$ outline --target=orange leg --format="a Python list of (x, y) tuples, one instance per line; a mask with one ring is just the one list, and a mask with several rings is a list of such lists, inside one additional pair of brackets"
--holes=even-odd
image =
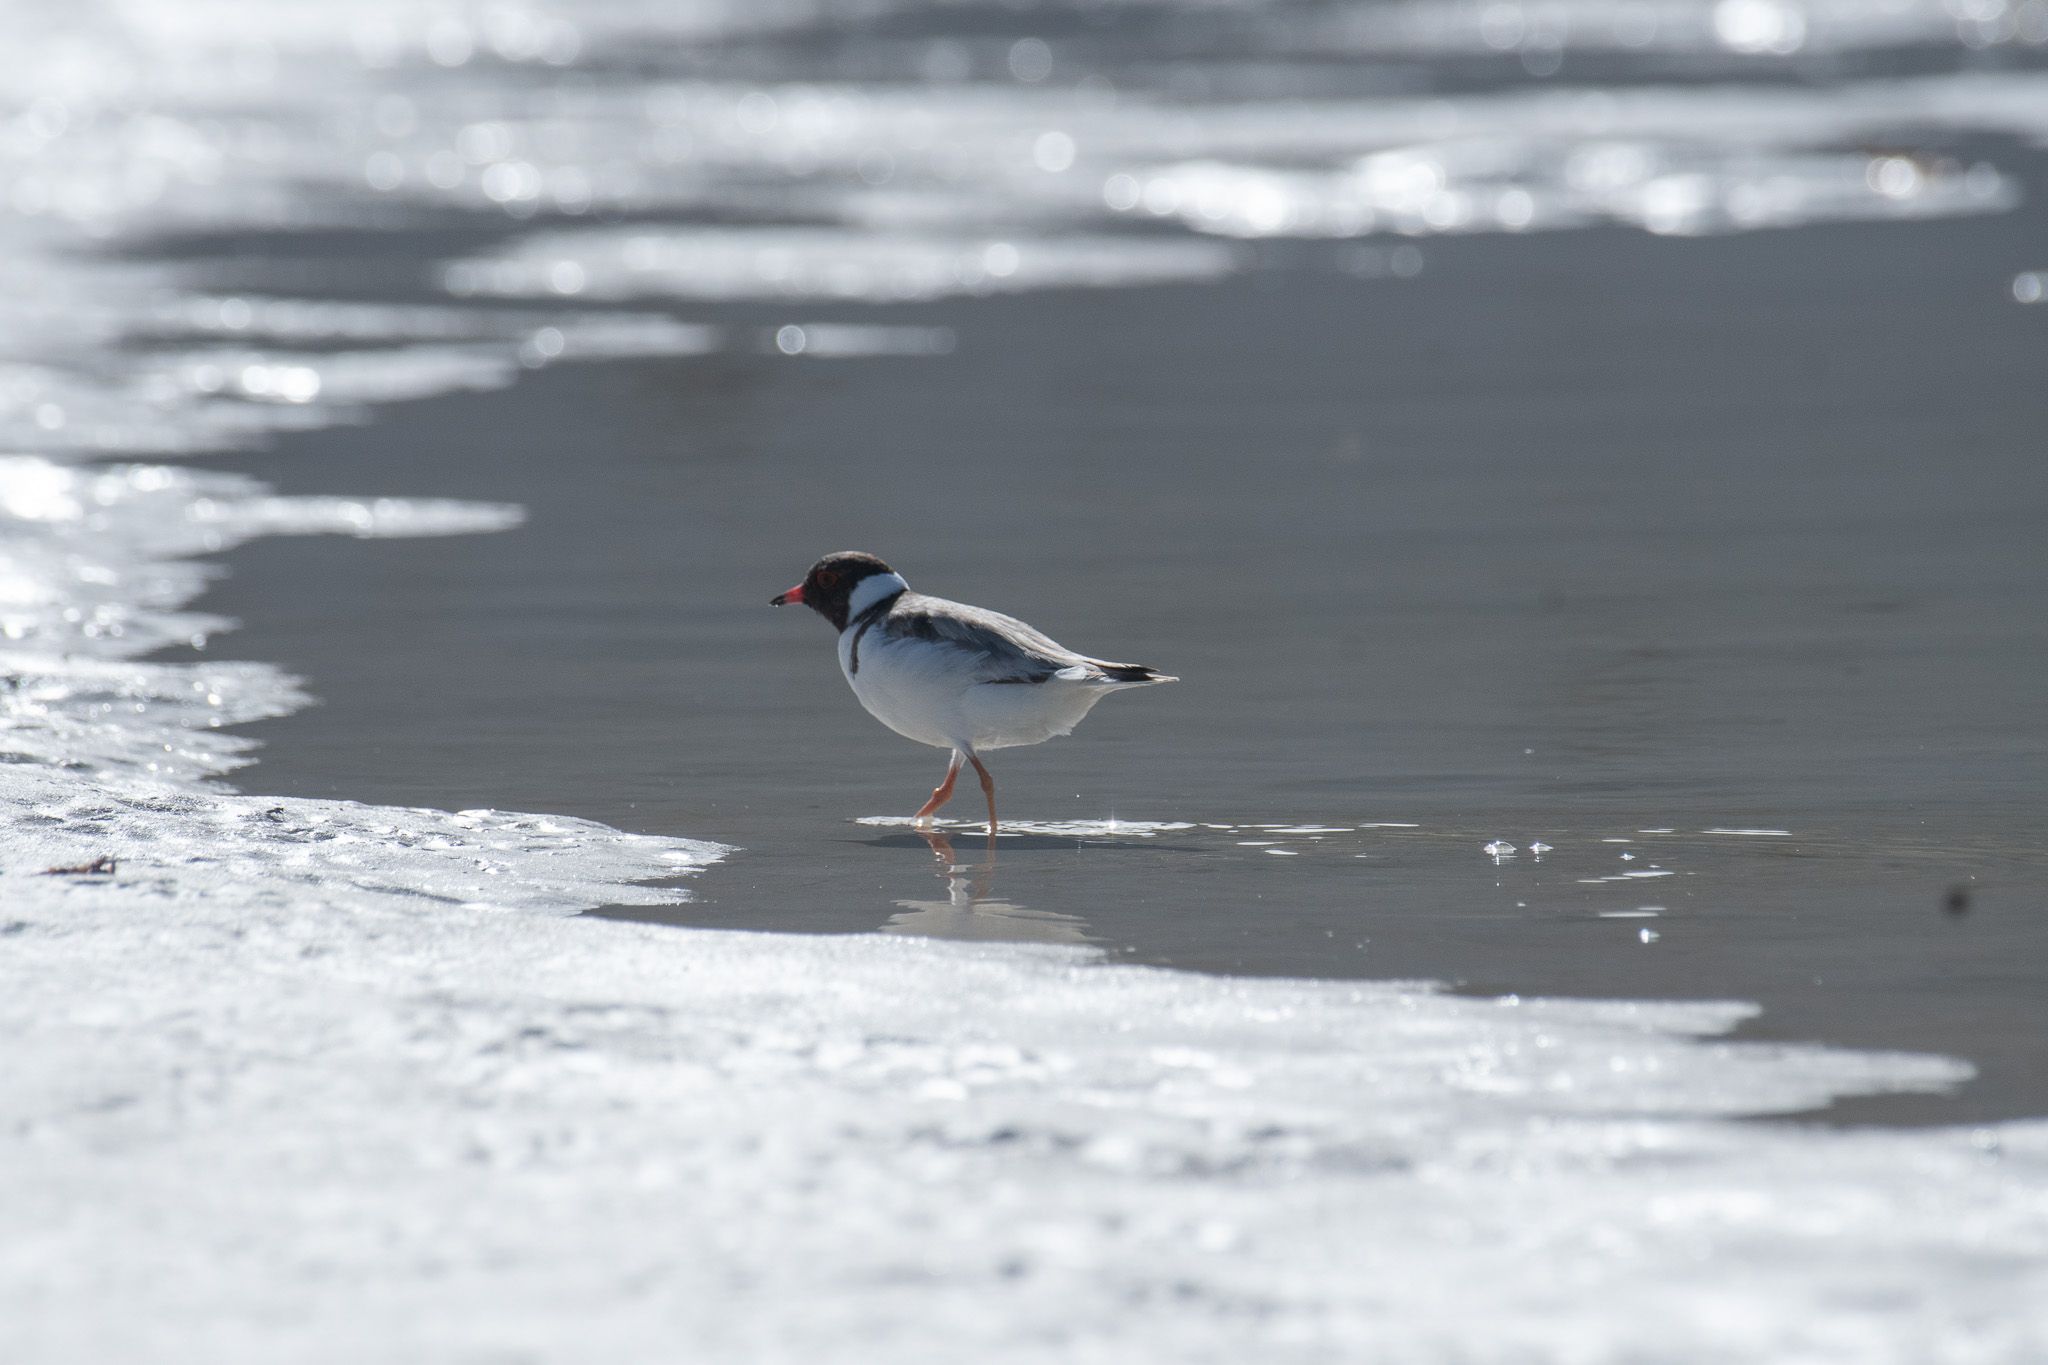
[(957, 750), (953, 753), (943, 783), (934, 790), (930, 799), (915, 813), (914, 820), (920, 823), (926, 822), (952, 797), (957, 776), (964, 756)]
[(994, 791), (995, 787), (993, 778), (978, 756), (970, 755), (970, 759), (979, 776), (988, 806), (988, 834), (992, 841), (997, 831), (997, 820)]

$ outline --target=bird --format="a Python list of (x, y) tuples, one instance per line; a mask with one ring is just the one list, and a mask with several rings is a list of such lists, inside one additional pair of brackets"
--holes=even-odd
[(998, 832), (994, 781), (980, 754), (989, 750), (1035, 744), (1069, 733), (1102, 698), (1115, 691), (1179, 681), (1148, 666), (1115, 662), (1077, 653), (1015, 617), (913, 591), (903, 576), (873, 554), (851, 551), (826, 555), (812, 566), (801, 583), (771, 598), (771, 606), (807, 605), (836, 628), (840, 669), (863, 707), (890, 729), (912, 741), (951, 751), (944, 778), (913, 818), (923, 826), (951, 799), (962, 764), (974, 766), (987, 802), (989, 838)]

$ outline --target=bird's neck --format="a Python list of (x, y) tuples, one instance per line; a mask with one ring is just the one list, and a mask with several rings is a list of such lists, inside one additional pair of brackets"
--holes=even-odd
[(849, 623), (860, 618), (875, 607), (893, 599), (907, 590), (907, 583), (899, 574), (889, 572), (872, 575), (860, 581), (849, 596), (848, 605)]

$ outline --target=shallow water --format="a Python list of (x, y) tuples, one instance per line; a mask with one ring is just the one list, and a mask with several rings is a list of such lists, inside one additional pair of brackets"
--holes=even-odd
[[(1021, 821), (1131, 819), (1196, 825), (1141, 840), (1026, 833), (1001, 840), (990, 896), (1032, 913), (922, 915), (907, 925), (967, 937), (1056, 934), (1204, 970), (1451, 979), (1487, 991), (1758, 998), (1773, 1033), (1954, 1052), (1985, 1069), (1959, 1105), (1893, 1100), (1897, 1116), (2039, 1111), (2043, 1090), (2041, 708), (2044, 477), (2033, 450), (2048, 404), (2034, 379), (2041, 319), (1999, 288), (2039, 231), (2030, 210), (1939, 225), (1830, 228), (1676, 243), (1608, 232), (1432, 243), (1413, 279), (1360, 280), (1313, 251), (1239, 282), (886, 310), (889, 323), (948, 329), (952, 352), (903, 360), (728, 356), (543, 373), (512, 393), (395, 412), (376, 441), (315, 434), (265, 471), (319, 489), (346, 458), (351, 482), (430, 493), (488, 485), (532, 510), (516, 535), (441, 545), (250, 547), (216, 600), (251, 623), (248, 647), (325, 681), (326, 704), (268, 730), (264, 780), (282, 790), (554, 809), (740, 845), (676, 922), (832, 932), (906, 928), (906, 902), (956, 901), (918, 839), (854, 822), (914, 809), (944, 763), (874, 725), (844, 691), (821, 623), (759, 605), (823, 549), (859, 544), (886, 554), (921, 588), (1018, 612), (1077, 646), (1168, 667), (1186, 681), (1105, 702), (1073, 738), (994, 758), (1005, 813)], [(1242, 826), (1303, 823), (1344, 830), (1260, 847)], [(330, 586), (317, 611), (270, 605), (310, 575)]]

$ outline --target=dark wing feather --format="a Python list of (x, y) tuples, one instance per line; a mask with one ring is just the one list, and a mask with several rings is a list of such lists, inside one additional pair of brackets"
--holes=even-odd
[(1061, 670), (1079, 665), (1092, 667), (1095, 662), (1069, 650), (1023, 622), (996, 612), (943, 600), (907, 594), (886, 617), (885, 626), (891, 633), (960, 649), (975, 656), (978, 681), (990, 683), (1043, 683)]

